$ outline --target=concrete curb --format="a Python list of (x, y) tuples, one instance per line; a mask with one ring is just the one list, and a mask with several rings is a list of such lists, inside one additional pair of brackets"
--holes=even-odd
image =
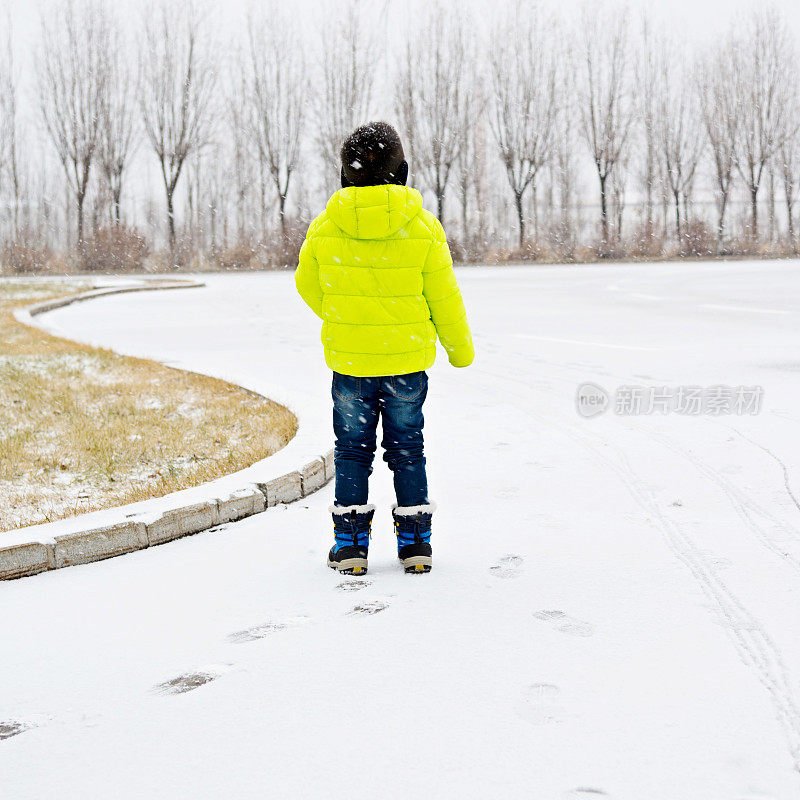
[[(162, 544), (256, 514), (282, 503), (290, 503), (309, 495), (326, 484), (334, 475), (333, 449), (297, 469), (278, 476), (265, 483), (246, 483), (220, 496), (187, 505), (177, 505), (157, 512), (125, 514), (123, 506), (119, 508), (118, 516), (105, 525), (37, 541), (26, 541), (3, 547), (0, 533), (0, 581), (34, 575), (45, 571), (94, 562)], [(205, 285), (195, 281), (155, 286), (114, 287), (86, 292), (67, 298), (40, 303), (22, 310), (17, 320), (28, 325), (31, 317), (72, 303), (117, 293), (162, 289), (199, 287)]]
[(156, 285), (115, 286), (91, 290), (62, 298), (58, 298), (34, 304), (15, 312), (15, 318), (24, 324), (29, 324), (29, 319), (39, 314), (91, 299), (117, 294), (135, 292), (187, 288), (201, 288), (205, 286), (202, 281), (176, 280), (162, 280)]

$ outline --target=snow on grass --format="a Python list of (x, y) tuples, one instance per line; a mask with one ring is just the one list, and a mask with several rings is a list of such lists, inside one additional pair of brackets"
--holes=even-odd
[(90, 282), (77, 280), (73, 281), (61, 281), (57, 279), (31, 279), (27, 280), (3, 279), (0, 283), (0, 295), (4, 302), (11, 301), (42, 301), (58, 296), (77, 293), (93, 288)]
[(19, 324), (10, 312), (35, 296), (40, 299), (67, 294), (67, 284), (40, 281), (32, 284), (0, 282), (0, 334), (5, 350), (0, 355), (0, 531), (157, 496), (201, 483), (247, 466), (280, 449), (295, 434), (296, 420), (285, 408), (224, 382), (199, 375), (190, 375), (155, 363), (60, 339)]

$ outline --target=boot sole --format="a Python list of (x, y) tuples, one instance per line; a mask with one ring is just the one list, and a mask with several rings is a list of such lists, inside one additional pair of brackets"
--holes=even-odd
[(402, 560), (403, 565), (406, 573), (411, 574), (422, 574), (430, 572), (432, 568), (432, 556), (412, 556)]
[(338, 562), (328, 559), (327, 564), (330, 568), (338, 570), (342, 574), (359, 575), (363, 575), (367, 573), (368, 565), (367, 559), (359, 558), (351, 558)]

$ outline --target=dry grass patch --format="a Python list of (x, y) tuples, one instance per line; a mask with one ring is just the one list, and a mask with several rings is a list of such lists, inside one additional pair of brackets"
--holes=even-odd
[(201, 483), (245, 467), (276, 452), (294, 436), (298, 421), (288, 409), (226, 382), (61, 339), (18, 323), (13, 316), (14, 308), (87, 289), (90, 285), (51, 281), (0, 281), (0, 531), (161, 495)]

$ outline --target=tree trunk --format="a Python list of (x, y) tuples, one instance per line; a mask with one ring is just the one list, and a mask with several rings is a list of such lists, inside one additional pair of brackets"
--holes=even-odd
[(279, 194), (279, 220), (281, 229), (281, 233), (284, 238), (286, 237), (286, 219), (285, 214), (286, 194)]
[(776, 218), (775, 209), (775, 176), (774, 169), (770, 165), (769, 176), (769, 182), (768, 186), (769, 190), (768, 203), (769, 225), (769, 242), (771, 246), (774, 241), (775, 237)]
[(538, 206), (537, 187), (535, 180), (531, 183), (532, 197), (533, 226), (534, 236), (534, 242), (538, 241), (539, 235)]
[(20, 190), (18, 177), (16, 174), (16, 166), (13, 178), (13, 227), (15, 239), (19, 237), (20, 225), (19, 216), (20, 218)]
[(519, 229), (519, 247), (521, 250), (524, 244), (525, 234), (523, 204), (522, 202), (523, 198), (522, 192), (515, 192), (515, 204), (517, 212)]
[(605, 257), (608, 253), (608, 246), (609, 242), (608, 231), (607, 197), (606, 188), (607, 175), (605, 176), (601, 175), (599, 178), (600, 184), (601, 218), (601, 255)]
[(263, 158), (259, 158), (260, 180), (260, 199), (261, 221), (261, 237), (264, 244), (267, 240), (268, 234), (267, 204), (266, 197), (267, 193), (266, 186), (266, 179), (265, 168)]
[(173, 193), (168, 191), (167, 194), (167, 205), (168, 227), (168, 234), (170, 251), (174, 252), (176, 236), (175, 227), (175, 221), (173, 201)]
[(468, 199), (466, 187), (462, 185), (461, 202), (462, 230), (462, 247), (466, 248), (469, 236), (468, 227)]
[(682, 230), (681, 229), (680, 200), (680, 195), (678, 191), (674, 189), (673, 195), (675, 206), (676, 235), (679, 246), (680, 246)]
[(443, 225), (444, 194), (444, 191), (445, 190), (441, 189), (437, 191), (437, 216), (439, 220)]
[(757, 202), (758, 188), (753, 186), (750, 187), (751, 211), (751, 235), (753, 240), (757, 241), (759, 236), (758, 227), (758, 219)]
[(718, 243), (718, 254), (722, 252), (724, 245), (724, 221), (727, 203), (727, 191), (722, 196), (720, 206), (718, 221), (717, 235)]
[(85, 195), (81, 194), (76, 195), (77, 205), (77, 240), (78, 248), (82, 250), (84, 239), (83, 235), (84, 225), (84, 203)]

